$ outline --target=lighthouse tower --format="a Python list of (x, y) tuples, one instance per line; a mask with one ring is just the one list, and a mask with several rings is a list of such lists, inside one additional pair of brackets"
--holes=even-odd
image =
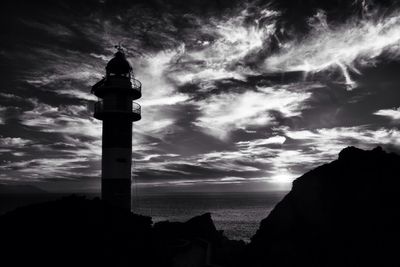
[(94, 112), (94, 117), (103, 121), (102, 144), (102, 199), (111, 206), (130, 211), (131, 207), (131, 179), (132, 157), (132, 123), (141, 119), (141, 110), (140, 105), (132, 101), (141, 98), (141, 84), (138, 80), (134, 79), (132, 68), (126, 58), (122, 48), (118, 46), (118, 50), (106, 66), (106, 76), (92, 87), (92, 93), (98, 97), (99, 101), (95, 103)]

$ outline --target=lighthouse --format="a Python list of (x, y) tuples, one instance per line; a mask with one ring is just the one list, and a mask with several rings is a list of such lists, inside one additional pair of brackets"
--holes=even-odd
[(92, 93), (99, 98), (94, 107), (94, 117), (103, 121), (102, 136), (102, 167), (101, 190), (102, 199), (109, 205), (113, 207), (130, 211), (131, 207), (131, 180), (132, 158), (132, 128), (133, 122), (141, 119), (141, 106), (133, 101), (141, 97), (141, 83), (134, 78), (132, 68), (126, 57), (122, 48), (118, 46), (118, 50), (106, 66), (106, 76), (92, 87)]

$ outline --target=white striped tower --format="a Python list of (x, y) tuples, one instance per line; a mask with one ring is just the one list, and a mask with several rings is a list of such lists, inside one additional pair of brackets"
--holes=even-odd
[(122, 49), (118, 46), (118, 50), (106, 66), (106, 76), (92, 87), (92, 93), (100, 99), (95, 103), (94, 114), (95, 118), (103, 121), (102, 144), (102, 175), (101, 192), (103, 201), (114, 207), (130, 211), (131, 207), (131, 180), (132, 158), (132, 123), (141, 119), (141, 112), (140, 105), (132, 101), (141, 98), (141, 83), (134, 78), (131, 65), (128, 62)]

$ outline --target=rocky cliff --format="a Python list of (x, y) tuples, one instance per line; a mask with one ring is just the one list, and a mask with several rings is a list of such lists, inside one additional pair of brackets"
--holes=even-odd
[(226, 238), (221, 231), (216, 229), (209, 213), (194, 217), (186, 222), (160, 222), (153, 225), (151, 218), (108, 207), (99, 199), (91, 200), (81, 196), (71, 196), (53, 201), (26, 206), (0, 216), (0, 248), (1, 254), (0, 265), (5, 266), (135, 266), (152, 266), (156, 267), (169, 266), (238, 266), (245, 244), (241, 241), (232, 241)]
[(11, 262), (10, 266), (34, 265), (45, 266), (75, 265), (100, 266), (208, 266), (242, 267), (253, 266), (282, 267), (305, 266), (309, 267), (366, 266), (400, 266), (400, 156), (385, 152), (379, 147), (370, 151), (349, 147), (340, 152), (338, 159), (315, 169), (295, 180), (292, 189), (261, 224), (260, 228), (247, 246), (241, 241), (231, 241), (216, 229), (209, 213), (195, 217), (186, 222), (160, 222), (153, 225), (151, 218), (109, 208), (98, 199), (91, 200), (75, 196), (20, 208), (0, 216), (0, 232), (1, 264)]
[(294, 181), (292, 189), (276, 207), (266, 219), (262, 220), (260, 227), (249, 245), (244, 261), (246, 266), (333, 266), (400, 266), (400, 156), (385, 152), (379, 147), (369, 151), (360, 150), (354, 147), (349, 147), (341, 151), (337, 160), (319, 167), (305, 174)]

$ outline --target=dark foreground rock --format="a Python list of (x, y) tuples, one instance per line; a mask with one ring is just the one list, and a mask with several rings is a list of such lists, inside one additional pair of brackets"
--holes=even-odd
[(162, 222), (152, 225), (151, 218), (108, 208), (99, 199), (89, 200), (84, 197), (70, 196), (55, 201), (32, 205), (17, 209), (0, 217), (0, 232), (1, 266), (140, 266), (210, 266), (216, 264), (223, 266), (237, 266), (244, 247), (244, 242), (227, 240), (221, 232), (217, 231), (209, 213), (202, 215), (183, 223)]
[(262, 221), (259, 229), (247, 249), (246, 256), (243, 261), (245, 266), (268, 266), (272, 267), (301, 266), (400, 266), (400, 156), (384, 152), (380, 147), (370, 151), (365, 151), (352, 147), (343, 150), (339, 155), (338, 160), (314, 169), (296, 180), (291, 191), (275, 208), (267, 218)]
[(400, 156), (384, 152), (381, 148), (365, 151), (352, 147), (343, 150), (337, 160), (308, 172), (293, 183), (293, 188), (260, 225), (259, 229), (249, 245), (245, 246), (244, 242), (228, 240), (214, 225), (209, 213), (195, 217), (186, 222), (160, 222), (153, 225), (151, 218), (108, 208), (99, 199), (89, 200), (83, 197), (72, 196), (55, 201), (19, 208), (0, 217), (0, 266), (155, 266), (159, 267), (166, 266), (224, 266), (228, 267), (241, 266), (291, 267), (298, 266), (316, 267), (359, 266), (400, 266)]

